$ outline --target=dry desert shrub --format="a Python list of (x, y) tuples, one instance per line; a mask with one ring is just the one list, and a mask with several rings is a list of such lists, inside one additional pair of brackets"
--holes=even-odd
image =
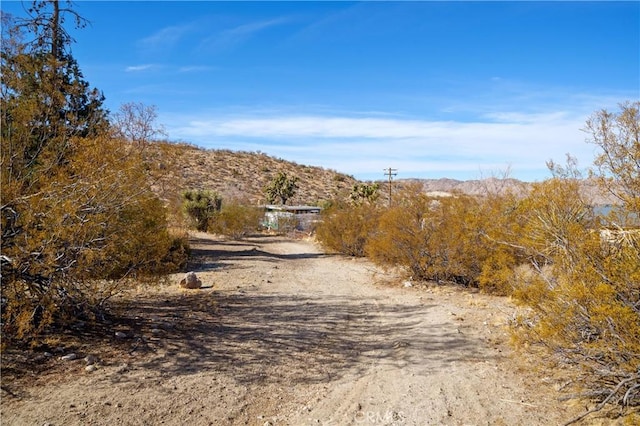
[(217, 234), (228, 236), (235, 239), (239, 239), (257, 232), (261, 226), (261, 221), (264, 217), (264, 209), (260, 207), (248, 205), (247, 203), (239, 200), (230, 200), (232, 201), (222, 203), (221, 209), (212, 216), (209, 222), (208, 231)]
[(603, 152), (595, 158), (597, 168), (590, 173), (621, 203), (607, 216), (599, 215), (583, 191), (584, 183), (571, 156), (565, 168), (549, 163), (554, 177), (531, 185), (527, 193), (485, 194), (473, 197), (460, 194), (442, 198), (428, 196), (421, 186), (406, 184), (389, 206), (337, 204), (326, 211), (317, 229), (318, 239), (330, 249), (352, 255), (366, 255), (380, 265), (404, 267), (415, 279), (446, 281), (479, 286), (484, 290), (513, 296), (530, 308), (515, 330), (520, 340), (546, 348), (549, 359), (572, 367), (574, 380), (565, 390), (573, 390), (572, 397), (589, 398), (597, 403), (593, 411), (612, 405), (624, 408), (640, 406), (640, 231), (640, 168), (637, 163), (640, 156), (640, 102), (622, 104), (620, 113), (599, 112), (587, 123), (592, 140)]
[(490, 220), (484, 214), (481, 199), (460, 194), (443, 198), (433, 197), (424, 193), (421, 187), (410, 185), (403, 189), (396, 197), (392, 206), (381, 212), (376, 228), (368, 240), (366, 247), (367, 255), (375, 262), (386, 266), (396, 265), (404, 267), (414, 279), (442, 282), (453, 282), (466, 285), (477, 285), (484, 261), (490, 254), (494, 244), (482, 236)]
[(326, 249), (351, 256), (357, 256), (361, 257), (365, 255), (365, 247), (369, 238), (374, 230), (381, 211), (376, 205), (366, 203), (358, 205), (353, 205), (341, 202), (337, 202), (321, 212), (322, 221), (316, 226), (316, 236), (319, 241)]
[[(577, 422), (587, 415), (612, 405), (623, 409), (640, 406), (640, 241), (637, 231), (640, 227), (640, 168), (637, 163), (640, 156), (640, 102), (622, 103), (618, 113), (599, 111), (588, 120), (586, 129), (590, 136), (589, 140), (601, 149), (595, 160), (596, 169), (591, 171), (605, 190), (616, 196), (620, 203), (609, 216), (596, 215), (592, 207), (579, 191), (579, 175), (572, 160), (566, 167), (553, 167), (555, 178), (535, 185), (530, 195), (523, 201), (520, 216), (523, 223), (523, 233), (519, 243), (537, 274), (531, 280), (522, 280), (514, 295), (533, 308), (533, 313), (518, 331), (521, 339), (543, 345), (562, 364), (572, 366), (577, 378), (568, 388), (574, 391), (571, 397), (593, 399), (598, 405), (570, 422)], [(612, 240), (605, 236), (612, 230), (623, 237)]]
[(3, 292), (2, 323), (4, 337), (20, 337), (43, 330), (51, 322), (68, 320), (95, 312), (131, 278), (165, 273), (183, 265), (187, 256), (185, 238), (168, 233), (164, 205), (145, 183), (146, 175), (136, 148), (126, 142), (105, 137), (75, 140), (66, 154), (64, 164), (48, 170), (46, 175), (39, 178), (37, 192), (25, 191), (18, 180), (10, 180), (3, 188), (2, 288)]

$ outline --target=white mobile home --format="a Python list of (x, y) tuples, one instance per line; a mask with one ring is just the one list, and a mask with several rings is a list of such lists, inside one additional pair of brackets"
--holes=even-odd
[(294, 230), (307, 231), (311, 230), (313, 223), (319, 219), (321, 208), (316, 206), (297, 206), (275, 205), (265, 205), (265, 216), (263, 224), (267, 229), (274, 230)]

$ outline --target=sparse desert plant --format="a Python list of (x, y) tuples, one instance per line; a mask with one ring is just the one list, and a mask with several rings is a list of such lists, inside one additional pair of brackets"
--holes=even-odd
[(410, 274), (419, 279), (425, 276), (425, 267), (429, 261), (425, 246), (427, 242), (429, 231), (425, 226), (428, 213), (432, 204), (437, 202), (424, 194), (417, 186), (410, 186), (399, 193), (393, 206), (382, 211), (375, 225), (367, 237), (365, 249), (368, 257), (378, 264), (388, 266), (400, 266), (406, 268)]
[(166, 254), (159, 263), (156, 271), (160, 273), (170, 273), (182, 270), (186, 267), (191, 251), (189, 243), (189, 235), (185, 232), (173, 232), (169, 231), (170, 239), (170, 243)]
[(222, 208), (222, 199), (218, 194), (211, 191), (201, 190), (188, 190), (183, 192), (183, 209), (185, 213), (191, 220), (195, 228), (199, 231), (206, 231), (209, 227), (211, 221)]
[(265, 216), (262, 208), (250, 205), (237, 200), (233, 200), (229, 202), (225, 202), (220, 211), (213, 216), (208, 229), (211, 232), (218, 234), (229, 236), (236, 239), (241, 238), (256, 232), (259, 228), (261, 219)]
[(586, 122), (585, 132), (589, 135), (587, 141), (597, 146), (599, 150), (594, 161), (595, 166), (591, 174), (597, 178), (602, 188), (617, 198), (625, 207), (624, 211), (632, 213), (638, 223), (640, 219), (640, 157), (640, 101), (621, 103), (619, 112), (611, 112), (604, 110), (594, 113)]
[(164, 206), (147, 185), (145, 171), (140, 167), (141, 159), (132, 145), (106, 137), (73, 140), (74, 149), (66, 154), (66, 163), (46, 172), (48, 176), (39, 178), (39, 191), (25, 194), (17, 181), (3, 187), (2, 230), (2, 289), (3, 293), (2, 322), (3, 337), (23, 337), (41, 331), (53, 322), (61, 323), (85, 316), (97, 315), (105, 301), (126, 286), (128, 279), (164, 273), (171, 264), (177, 267), (185, 261), (185, 254), (167, 228)]
[(162, 126), (156, 124), (157, 116), (157, 108), (154, 106), (149, 106), (142, 103), (129, 102), (121, 105), (118, 111), (112, 115), (112, 129), (115, 136), (126, 140), (134, 144), (142, 146), (167, 135)]
[(602, 403), (611, 403), (622, 406), (640, 405), (640, 316), (638, 310), (640, 287), (640, 245), (636, 243), (615, 248), (603, 242), (597, 230), (579, 229), (572, 225), (567, 240), (570, 244), (559, 243), (557, 239), (549, 240), (548, 252), (544, 254), (547, 272), (535, 266), (538, 276), (533, 282), (521, 284), (514, 295), (534, 308), (531, 330), (520, 330), (530, 341), (543, 344), (563, 362), (573, 365), (579, 379), (572, 386), (578, 396), (593, 398)]
[(517, 286), (518, 278), (514, 271), (518, 266), (523, 264), (522, 256), (520, 250), (516, 249), (507, 245), (497, 244), (491, 242), (487, 242), (493, 246), (484, 260), (483, 260), (480, 273), (477, 278), (479, 288), (488, 293), (508, 296), (512, 294)]
[(357, 183), (353, 185), (350, 195), (350, 199), (352, 203), (356, 204), (360, 204), (365, 202), (370, 203), (374, 203), (379, 197), (379, 183), (373, 183), (369, 184), (365, 183)]
[(478, 280), (479, 287), (486, 292), (503, 295), (511, 295), (516, 287), (518, 279), (514, 271), (524, 264), (529, 264), (529, 259), (523, 246), (520, 245), (522, 236), (524, 232), (524, 218), (522, 210), (523, 200), (522, 196), (508, 191), (497, 193), (487, 191), (479, 200), (479, 231), (483, 238), (481, 242), (486, 251)]
[[(168, 231), (164, 206), (148, 185), (148, 169), (138, 147), (111, 137), (106, 112), (102, 107), (103, 97), (99, 91), (89, 87), (69, 49), (71, 38), (63, 25), (66, 17), (82, 26), (86, 23), (70, 6), (61, 8), (58, 1), (33, 3), (30, 17), (15, 24), (3, 14), (2, 43), (2, 117), (0, 154), (2, 190), (1, 220), (2, 244), (2, 343), (32, 337), (53, 323), (60, 324), (82, 318), (100, 317), (105, 301), (122, 289), (130, 279), (163, 272), (174, 241)], [(180, 263), (179, 256), (174, 250), (174, 262)]]

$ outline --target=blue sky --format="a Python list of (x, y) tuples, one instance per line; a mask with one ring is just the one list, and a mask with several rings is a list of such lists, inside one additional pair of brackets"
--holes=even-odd
[[(77, 43), (71, 48), (89, 83), (105, 92), (107, 108), (115, 112), (122, 103), (133, 101), (155, 106), (171, 140), (188, 142), (205, 148), (258, 151), (295, 162), (338, 170), (364, 180), (384, 178), (383, 168), (398, 168), (398, 177), (474, 179), (510, 170), (511, 176), (530, 181), (550, 177), (544, 162), (551, 159), (563, 162), (566, 152), (577, 157), (582, 167), (590, 166), (595, 150), (581, 130), (588, 115), (601, 108), (615, 110), (621, 101), (640, 99), (640, 2), (276, 2), (76, 1), (75, 9), (92, 23), (89, 27), (73, 33)], [(2, 9), (21, 16), (21, 3), (2, 1)]]

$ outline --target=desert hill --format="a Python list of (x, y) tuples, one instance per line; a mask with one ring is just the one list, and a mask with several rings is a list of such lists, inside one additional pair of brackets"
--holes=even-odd
[[(237, 199), (256, 205), (265, 204), (264, 187), (281, 171), (298, 178), (298, 192), (287, 204), (321, 205), (324, 201), (340, 197), (346, 197), (355, 183), (360, 182), (352, 176), (319, 166), (303, 165), (257, 152), (203, 149), (190, 144), (159, 142), (149, 145), (150, 157), (158, 163), (160, 175), (157, 185), (164, 198), (177, 198), (182, 191), (189, 189), (211, 190), (218, 193), (225, 199)], [(398, 179), (393, 181), (394, 188), (398, 189), (405, 185), (418, 183), (422, 185), (425, 192), (434, 194), (453, 193), (457, 192), (472, 195), (481, 195), (488, 192), (497, 193), (509, 191), (524, 195), (530, 190), (532, 183), (510, 178), (504, 179), (490, 178), (463, 181), (449, 178), (433, 179)], [(594, 182), (584, 181), (583, 186), (586, 196), (596, 205), (608, 205), (616, 201), (599, 190)], [(387, 182), (380, 179), (381, 190), (386, 191)]]
[(248, 152), (225, 150), (208, 150), (191, 145), (160, 142), (150, 145), (151, 154), (161, 169), (163, 188), (163, 194), (167, 199), (167, 187), (174, 195), (188, 189), (212, 190), (218, 193), (225, 199), (237, 199), (254, 205), (265, 204), (264, 187), (280, 172), (285, 172), (289, 176), (298, 178), (298, 189), (294, 197), (286, 203), (290, 205), (304, 204), (316, 205), (340, 195), (348, 194), (357, 180), (353, 177), (336, 171), (315, 166), (302, 165), (270, 156), (260, 152)]

